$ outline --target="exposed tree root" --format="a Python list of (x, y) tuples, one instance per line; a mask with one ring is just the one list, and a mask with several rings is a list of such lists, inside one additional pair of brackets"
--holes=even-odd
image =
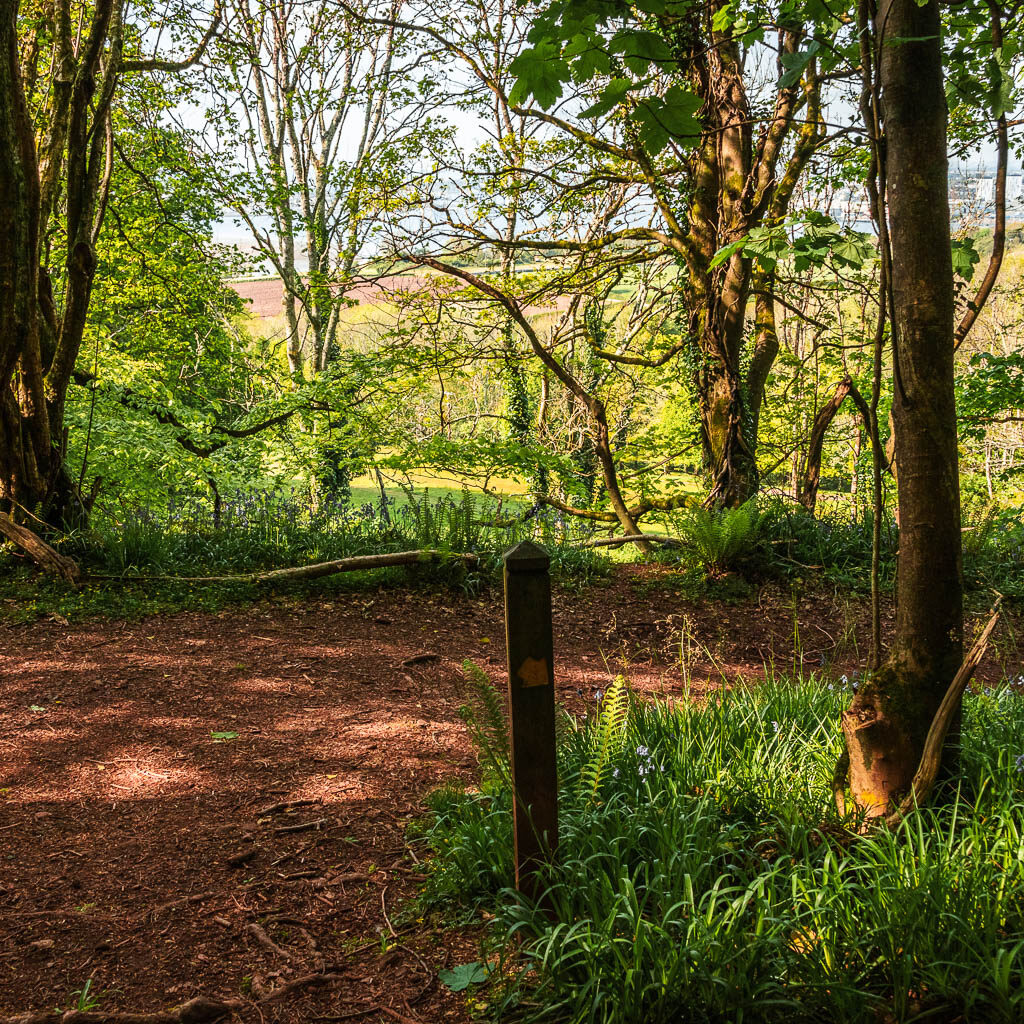
[(31, 530), (20, 524), (16, 523), (6, 514), (0, 512), (0, 533), (11, 542), (26, 552), (30, 558), (46, 571), (54, 573), (72, 584), (78, 582), (80, 573), (77, 564), (71, 559), (59, 553)]
[(262, 927), (256, 923), (251, 923), (246, 926), (246, 930), (252, 935), (261, 946), (269, 952), (285, 960), (290, 962), (293, 958), (290, 953), (273, 942)]
[(896, 809), (885, 818), (886, 824), (891, 827), (896, 826), (913, 807), (925, 801), (935, 783), (941, 763), (942, 748), (950, 725), (963, 694), (984, 654), (991, 635), (1001, 615), (999, 596), (994, 605), (989, 620), (967, 654), (949, 687), (929, 728), (919, 765), (907, 794)]

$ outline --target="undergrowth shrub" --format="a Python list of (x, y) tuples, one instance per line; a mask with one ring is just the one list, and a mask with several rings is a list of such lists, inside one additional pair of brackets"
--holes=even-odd
[[(432, 853), (423, 900), (427, 905), (493, 912), (490, 1005), (497, 1019), (621, 1024), (733, 1021), (1018, 1021), (1024, 1018), (1024, 714), (1019, 696), (1008, 688), (968, 696), (965, 702), (963, 788), (935, 806), (914, 812), (897, 828), (855, 836), (840, 825), (831, 799), (830, 778), (839, 750), (839, 715), (851, 696), (843, 686), (812, 677), (806, 680), (773, 679), (753, 690), (719, 691), (702, 704), (634, 701), (608, 694), (585, 717), (563, 721), (559, 739), (560, 843), (547, 894), (551, 915), (512, 892), (511, 799), (508, 784), (489, 772), (481, 792), (439, 794), (419, 834)], [(501, 705), (496, 696), (486, 705), (492, 718)], [(478, 694), (486, 678), (474, 669)]]
[[(849, 510), (831, 506), (820, 507), (814, 515), (795, 502), (782, 498), (767, 496), (760, 501), (760, 524), (765, 568), (785, 576), (805, 574), (809, 569), (834, 582), (858, 589), (867, 589), (870, 585), (873, 523), (870, 510)], [(888, 511), (883, 522), (880, 566), (883, 585), (889, 586), (894, 578), (896, 549), (896, 525)]]
[(756, 501), (752, 499), (738, 508), (710, 508), (698, 505), (689, 508), (676, 521), (679, 537), (686, 557), (694, 561), (708, 573), (721, 573), (741, 569), (751, 561), (760, 543), (760, 516)]
[(1009, 599), (1024, 600), (1024, 519), (1020, 509), (1000, 509), (992, 505), (966, 512), (964, 517), (963, 554), (965, 583), (971, 588), (996, 590)]

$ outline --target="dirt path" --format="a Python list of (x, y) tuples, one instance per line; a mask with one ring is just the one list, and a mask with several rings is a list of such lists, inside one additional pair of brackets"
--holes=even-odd
[[(474, 937), (400, 925), (400, 907), (417, 890), (417, 866), (403, 838), (426, 793), (448, 779), (473, 780), (476, 764), (457, 715), (459, 664), (469, 656), (501, 680), (504, 651), (500, 593), (477, 599), (393, 591), (357, 594), (323, 603), (280, 600), (217, 615), (180, 614), (130, 624), (101, 621), (71, 627), (48, 621), (0, 632), (0, 1014), (72, 1005), (88, 979), (101, 1009), (157, 1010), (200, 994), (253, 1000), (304, 975), (331, 974), (329, 984), (305, 984), (278, 1001), (241, 1011), (241, 1018), (262, 1024), (352, 1013), (357, 1020), (466, 1021), (465, 999), (439, 985), (436, 970), (478, 958)], [(681, 694), (681, 654), (695, 686), (720, 685), (722, 676), (756, 675), (765, 661), (793, 665), (794, 607), (788, 591), (768, 588), (749, 605), (693, 604), (673, 595), (668, 574), (657, 568), (625, 567), (609, 586), (555, 597), (559, 700), (578, 711), (625, 661), (634, 688)], [(804, 666), (851, 672), (863, 651), (865, 609), (861, 603), (820, 595), (797, 606)], [(983, 675), (991, 679), (1024, 663), (1016, 648), (1004, 642)]]

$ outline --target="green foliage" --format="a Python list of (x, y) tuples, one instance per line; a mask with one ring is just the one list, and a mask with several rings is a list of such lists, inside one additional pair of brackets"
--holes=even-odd
[(760, 516), (755, 499), (737, 508), (712, 508), (695, 505), (675, 521), (685, 551), (708, 573), (723, 573), (738, 569), (749, 563), (760, 542)]
[(972, 355), (966, 366), (959, 369), (956, 380), (957, 408), (961, 436), (978, 440), (984, 439), (986, 426), (1011, 411), (1024, 409), (1024, 350), (1017, 350), (1004, 354), (982, 352)]
[[(579, 587), (609, 573), (609, 562), (599, 551), (578, 547), (578, 541), (593, 535), (590, 527), (544, 510), (525, 517), (517, 504), (511, 509), (483, 501), (467, 492), (438, 498), (414, 494), (404, 504), (388, 497), (385, 503), (311, 502), (308, 494), (251, 490), (224, 497), (217, 524), (208, 499), (197, 496), (172, 496), (165, 508), (137, 508), (112, 515), (95, 515), (90, 530), (67, 535), (58, 541), (60, 550), (78, 560), (86, 572), (110, 577), (73, 590), (18, 563), (0, 552), (0, 615), (25, 622), (49, 613), (71, 618), (94, 614), (134, 617), (183, 608), (209, 610), (260, 596), (260, 588), (247, 582), (205, 583), (187, 578), (232, 575), (338, 559), (357, 555), (428, 548), (480, 556), (476, 569), (457, 559), (343, 575), (292, 587), (298, 592), (315, 594), (387, 583), (428, 584), (472, 592), (500, 580), (502, 553), (526, 537), (539, 542), (550, 552), (552, 577), (564, 586)], [(131, 581), (154, 574), (171, 579)]]
[(534, 17), (528, 36), (530, 44), (509, 65), (509, 72), (516, 80), (509, 97), (513, 104), (523, 104), (532, 96), (542, 108), (549, 109), (562, 97), (565, 85), (595, 89), (597, 99), (581, 112), (584, 118), (602, 118), (616, 111), (629, 122), (638, 140), (651, 156), (661, 153), (672, 142), (683, 150), (698, 144), (702, 127), (700, 98), (682, 83), (682, 76), (661, 91), (651, 87), (656, 76), (682, 70), (668, 35), (647, 18), (653, 5), (663, 14), (670, 5), (680, 17), (694, 16), (687, 0), (647, 0), (634, 4), (601, 0), (555, 0)]
[(963, 535), (963, 556), (965, 584), (970, 588), (998, 592), (1011, 599), (1018, 601), (1024, 599), (1024, 520), (1019, 509), (1004, 510), (991, 503), (965, 515), (965, 527)]
[(506, 717), (505, 698), (494, 686), (485, 672), (470, 660), (463, 661), (465, 703), (460, 709), (460, 714), (480, 761), (485, 782), (495, 782), (511, 786), (511, 748)]
[[(848, 511), (837, 506), (819, 508), (814, 515), (796, 503), (782, 499), (763, 499), (760, 503), (760, 527), (765, 546), (762, 550), (765, 569), (788, 575), (802, 575), (808, 571), (821, 572), (826, 579), (863, 590), (869, 586), (872, 545), (872, 516), (868, 509)], [(883, 585), (891, 584), (895, 570), (896, 540), (896, 523), (887, 512), (882, 531), (881, 574)]]
[(435, 799), (435, 814), (420, 830), (433, 852), (426, 901), (494, 912), (493, 940), (504, 952), (489, 999), (498, 1019), (632, 1024), (687, 1021), (801, 1022), (934, 1019), (1014, 1022), (1024, 1010), (1024, 754), (1024, 702), (1014, 689), (988, 690), (965, 698), (962, 787), (936, 808), (913, 812), (899, 828), (852, 836), (837, 821), (829, 782), (840, 744), (839, 716), (852, 695), (845, 682), (773, 679), (753, 690), (724, 690), (702, 702), (634, 703), (625, 728), (630, 738), (611, 757), (595, 802), (581, 780), (603, 744), (601, 713), (568, 723), (559, 743), (561, 845), (545, 899), (555, 913), (524, 903), (511, 889), (509, 793), (449, 794)]
[(600, 697), (595, 728), (595, 738), (591, 757), (580, 769), (580, 786), (596, 799), (602, 780), (615, 760), (620, 756), (628, 737), (627, 724), (630, 700), (628, 688), (624, 676), (618, 676)]
[(724, 263), (737, 252), (757, 260), (768, 271), (775, 270), (780, 260), (791, 258), (796, 273), (803, 273), (812, 268), (821, 268), (830, 263), (838, 268), (859, 269), (875, 257), (875, 242), (869, 235), (838, 224), (832, 217), (810, 209), (783, 222), (757, 227), (741, 238), (720, 249), (709, 263), (712, 268)]

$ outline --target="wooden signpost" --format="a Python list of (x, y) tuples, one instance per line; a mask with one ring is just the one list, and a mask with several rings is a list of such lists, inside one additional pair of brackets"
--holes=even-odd
[(532, 900), (541, 899), (544, 888), (542, 866), (554, 856), (558, 840), (558, 816), (552, 626), (549, 557), (543, 548), (526, 540), (504, 554), (505, 612), (511, 718), (511, 742), (514, 800), (514, 850), (517, 888)]

